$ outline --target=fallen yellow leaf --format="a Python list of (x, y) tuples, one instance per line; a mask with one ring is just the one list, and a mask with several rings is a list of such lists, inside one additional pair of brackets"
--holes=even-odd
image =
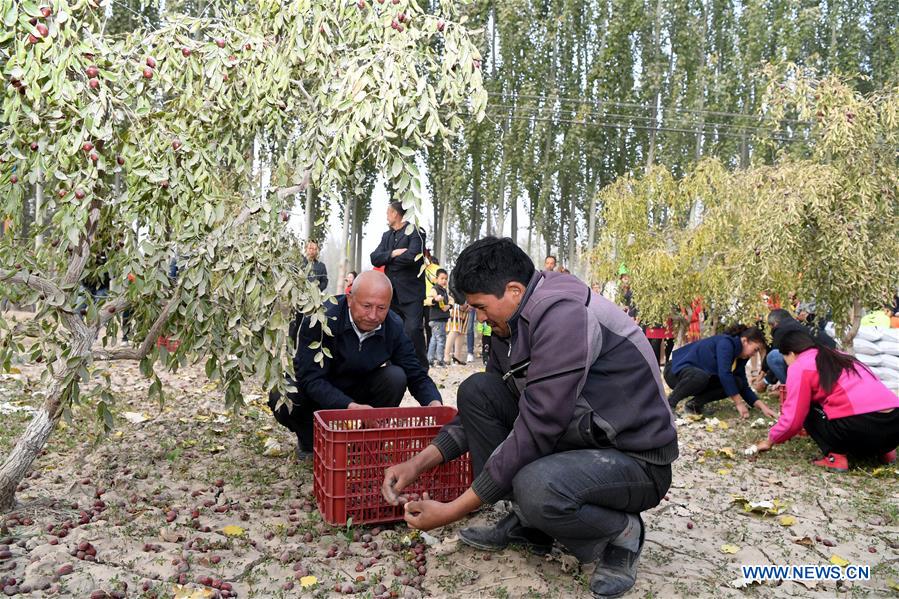
[(727, 430), (729, 427), (728, 423), (724, 421), (720, 421), (718, 424), (719, 428), (722, 430)]
[(720, 547), (720, 552), (728, 554), (735, 554), (740, 551), (740, 547), (732, 544), (725, 544)]
[(175, 584), (173, 587), (173, 599), (207, 599), (213, 597), (214, 592), (212, 589), (200, 588), (196, 588), (185, 585), (184, 586)]
[(842, 567), (848, 566), (850, 562), (844, 558), (834, 553), (830, 558), (830, 563)]
[(734, 451), (732, 447), (723, 447), (718, 450), (720, 454), (721, 454), (731, 459), (734, 459)]
[(222, 533), (231, 537), (238, 537), (243, 535), (245, 531), (242, 527), (235, 525), (228, 525), (222, 528)]
[(731, 470), (726, 468), (722, 468), (717, 471), (717, 473), (720, 475), (725, 476), (729, 474), (730, 474)]
[(300, 583), (302, 588), (307, 588), (316, 584), (317, 584), (317, 577), (309, 575), (311, 576), (305, 576), (300, 579)]
[(780, 525), (786, 527), (792, 526), (796, 523), (796, 519), (794, 516), (784, 515), (785, 516), (780, 516), (778, 520)]
[(895, 591), (899, 591), (899, 584), (895, 580), (891, 578), (887, 578), (887, 586), (893, 590)]

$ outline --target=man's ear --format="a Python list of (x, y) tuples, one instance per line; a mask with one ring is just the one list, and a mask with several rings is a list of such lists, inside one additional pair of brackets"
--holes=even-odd
[(514, 299), (520, 300), (523, 296), (526, 290), (526, 286), (516, 281), (510, 281), (506, 286), (504, 293), (511, 294)]

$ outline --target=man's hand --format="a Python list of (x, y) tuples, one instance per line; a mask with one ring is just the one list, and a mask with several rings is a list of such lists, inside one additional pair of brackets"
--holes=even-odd
[(455, 521), (459, 518), (451, 504), (430, 500), (427, 492), (424, 492), (420, 501), (413, 501), (405, 504), (405, 511), (404, 518), (408, 525), (419, 530), (427, 531), (447, 524)]
[(441, 402), (437, 400), (432, 400), (428, 405), (428, 407), (432, 407), (444, 405)]
[(405, 498), (400, 495), (400, 492), (417, 479), (420, 473), (411, 459), (394, 466), (389, 467), (385, 472), (384, 480), (382, 486), (382, 494), (387, 502), (394, 506), (400, 505), (405, 502)]
[(758, 407), (762, 412), (766, 416), (770, 418), (776, 419), (780, 416), (773, 409), (769, 407), (761, 400), (757, 400), (754, 405)]
[(374, 409), (372, 405), (362, 404), (354, 402), (350, 402), (347, 407), (349, 408), (347, 409)]
[(399, 256), (406, 252), (408, 248), (400, 248), (393, 250), (391, 253), (391, 257), (394, 258)]

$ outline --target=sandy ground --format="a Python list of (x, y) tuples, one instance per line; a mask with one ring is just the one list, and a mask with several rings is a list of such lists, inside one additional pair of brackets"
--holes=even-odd
[[(579, 566), (559, 548), (545, 559), (515, 548), (489, 555), (460, 545), (454, 533), (461, 524), (439, 529), (423, 540), (403, 525), (335, 527), (323, 523), (314, 505), (311, 466), (294, 461), (292, 436), (273, 421), (260, 393), (249, 389), (248, 407), (239, 415), (225, 413), (220, 393), (196, 368), (165, 375), (167, 401), (163, 407), (146, 399), (147, 383), (134, 364), (116, 364), (113, 370), (118, 413), (131, 412), (136, 423), (118, 417), (114, 434), (97, 438), (89, 406), (76, 406), (71, 421), (56, 432), (19, 491), (19, 506), (0, 521), (0, 587), (41, 597), (207, 597), (219, 593), (242, 597), (328, 597), (337, 595), (419, 597), (586, 597), (592, 565)], [(702, 421), (679, 421), (681, 457), (675, 464), (673, 489), (659, 507), (643, 514), (649, 530), (633, 597), (767, 597), (896, 596), (899, 583), (899, 470), (865, 463), (844, 475), (822, 472), (808, 463), (816, 451), (804, 438), (757, 459), (743, 457), (742, 449), (766, 432), (763, 424), (739, 420), (732, 409), (722, 408)], [(772, 583), (741, 585), (740, 565), (845, 563), (871, 566), (869, 582)], [(0, 376), (0, 450), (5, 452), (27, 422), (27, 409), (39, 399), (37, 370)], [(455, 404), (455, 388), (476, 366), (457, 366), (433, 371), (447, 404)], [(498, 520), (504, 507), (482, 509), (466, 523)]]

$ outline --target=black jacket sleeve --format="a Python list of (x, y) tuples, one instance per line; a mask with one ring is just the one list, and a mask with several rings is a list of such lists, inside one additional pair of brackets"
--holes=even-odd
[(403, 266), (408, 266), (417, 262), (421, 263), (423, 259), (420, 255), (422, 254), (425, 240), (425, 233), (415, 226), (412, 232), (409, 236), (409, 243), (407, 251), (390, 260), (396, 265)]
[(297, 339), (296, 352), (293, 361), (296, 386), (301, 399), (308, 399), (317, 403), (324, 409), (343, 409), (347, 408), (352, 399), (328, 381), (332, 359), (325, 356), (321, 365), (315, 362), (315, 356), (321, 349), (308, 347), (315, 342), (322, 342), (323, 347), (327, 347), (333, 356), (335, 351), (332, 337), (321, 335), (321, 327), (318, 323), (311, 327), (307, 317), (301, 326)]
[(389, 230), (382, 235), (382, 239), (378, 246), (370, 255), (370, 260), (373, 266), (378, 267), (385, 266), (390, 258), (390, 251), (388, 243), (390, 232)]

